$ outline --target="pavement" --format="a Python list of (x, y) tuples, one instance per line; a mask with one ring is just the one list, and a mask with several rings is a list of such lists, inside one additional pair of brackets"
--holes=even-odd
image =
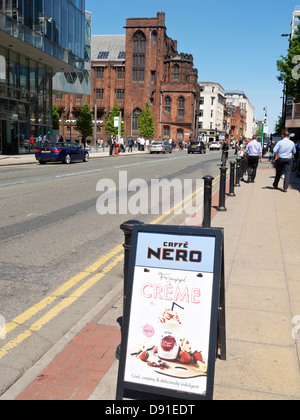
[[(300, 400), (300, 232), (299, 225), (300, 203), (300, 179), (292, 173), (290, 186), (287, 193), (283, 192), (282, 180), (277, 191), (272, 186), (276, 170), (266, 157), (258, 169), (255, 183), (241, 182), (239, 187), (235, 187), (235, 197), (228, 196), (228, 185), (227, 181), (226, 211), (217, 211), (218, 191), (214, 194), (212, 202), (212, 227), (223, 227), (225, 235), (225, 280), (227, 361), (216, 360), (213, 400)], [(1, 396), (1, 400), (115, 400), (118, 368), (118, 361), (115, 357), (115, 350), (120, 341), (120, 330), (117, 320), (123, 309), (123, 285), (119, 284), (99, 303), (9, 389)]]

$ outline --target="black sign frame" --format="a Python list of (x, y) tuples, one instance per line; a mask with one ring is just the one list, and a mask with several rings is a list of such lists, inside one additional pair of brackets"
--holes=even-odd
[[(219, 228), (188, 226), (156, 225), (149, 225), (143, 224), (134, 226), (132, 232), (131, 245), (125, 294), (123, 319), (122, 326), (122, 337), (118, 376), (116, 398), (117, 400), (121, 400), (125, 397), (134, 399), (147, 400), (158, 400), (162, 399), (173, 400), (187, 399), (194, 400), (213, 400), (214, 375), (215, 369), (215, 360), (218, 356), (221, 360), (226, 360), (225, 294), (224, 267), (224, 228)], [(129, 328), (131, 308), (131, 299), (132, 295), (138, 236), (140, 232), (192, 236), (211, 237), (215, 238), (214, 264), (213, 273), (213, 284), (211, 310), (207, 378), (206, 396), (190, 392), (179, 391), (155, 386), (151, 386), (139, 383), (124, 381)]]

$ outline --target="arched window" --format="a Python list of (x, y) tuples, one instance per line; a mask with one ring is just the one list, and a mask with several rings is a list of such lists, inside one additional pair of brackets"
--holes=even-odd
[(179, 67), (178, 65), (174, 65), (173, 70), (173, 80), (179, 80)]
[(141, 112), (141, 109), (137, 108), (135, 109), (134, 110), (132, 116), (132, 131), (138, 131), (139, 129), (138, 118)]
[(142, 32), (138, 31), (134, 36), (133, 41), (133, 76), (132, 80), (135, 81), (144, 81), (145, 65), (145, 48), (146, 40), (145, 36)]
[(157, 42), (157, 31), (154, 30), (152, 33), (152, 40), (153, 44), (156, 44)]
[(178, 117), (184, 117), (184, 98), (182, 97), (181, 96), (178, 100)]
[(165, 99), (165, 113), (171, 114), (170, 113), (171, 109), (171, 101), (169, 96), (168, 95)]

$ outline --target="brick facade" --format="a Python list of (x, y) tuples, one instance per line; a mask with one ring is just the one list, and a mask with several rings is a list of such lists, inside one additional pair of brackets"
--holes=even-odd
[[(176, 142), (197, 137), (200, 90), (197, 82), (198, 72), (193, 66), (193, 55), (177, 52), (177, 42), (166, 35), (165, 13), (157, 13), (156, 18), (130, 18), (126, 20), (126, 35), (122, 46), (122, 36), (92, 36), (92, 47), (91, 78), (91, 97), (84, 97), (81, 102), (88, 100), (92, 112), (94, 112), (94, 104), (97, 104), (97, 120), (102, 122), (97, 124), (97, 139), (106, 139), (104, 127), (106, 117), (114, 104), (118, 104), (124, 121), (127, 140), (131, 134), (136, 139), (139, 135), (137, 128), (137, 118), (139, 114), (145, 107), (148, 100), (154, 121), (156, 139), (171, 138)], [(66, 132), (65, 121), (75, 119), (78, 108), (74, 108), (75, 102), (74, 95), (65, 95), (59, 104), (55, 96), (53, 102), (58, 104), (62, 117), (62, 133)], [(71, 138), (78, 138), (78, 133), (73, 131)], [(109, 54), (98, 55), (101, 49)], [(119, 55), (124, 48), (125, 56)]]

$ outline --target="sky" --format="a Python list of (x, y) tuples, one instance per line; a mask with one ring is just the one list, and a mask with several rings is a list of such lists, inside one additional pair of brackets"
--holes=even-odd
[(178, 52), (192, 54), (194, 59), (194, 66), (198, 71), (198, 82), (217, 82), (227, 91), (237, 90), (242, 91), (251, 101), (254, 108), (254, 115), (257, 120), (263, 120), (266, 110), (269, 129), (269, 134), (274, 131), (275, 124), (282, 112), (282, 87), (277, 79), (278, 73), (276, 63), (280, 56), (287, 54), (288, 44), (288, 38), (280, 35), (291, 33), (292, 14), (298, 4), (294, 1), (288, 0), (253, 0), (249, 1), (233, 0), (215, 0), (211, 1), (203, 0), (114, 0), (110, 2), (105, 2), (101, 0), (85, 0), (85, 9), (92, 13), (92, 35), (125, 34), (126, 18), (156, 17), (157, 12), (165, 12), (165, 25), (167, 29), (167, 36), (177, 41)]

